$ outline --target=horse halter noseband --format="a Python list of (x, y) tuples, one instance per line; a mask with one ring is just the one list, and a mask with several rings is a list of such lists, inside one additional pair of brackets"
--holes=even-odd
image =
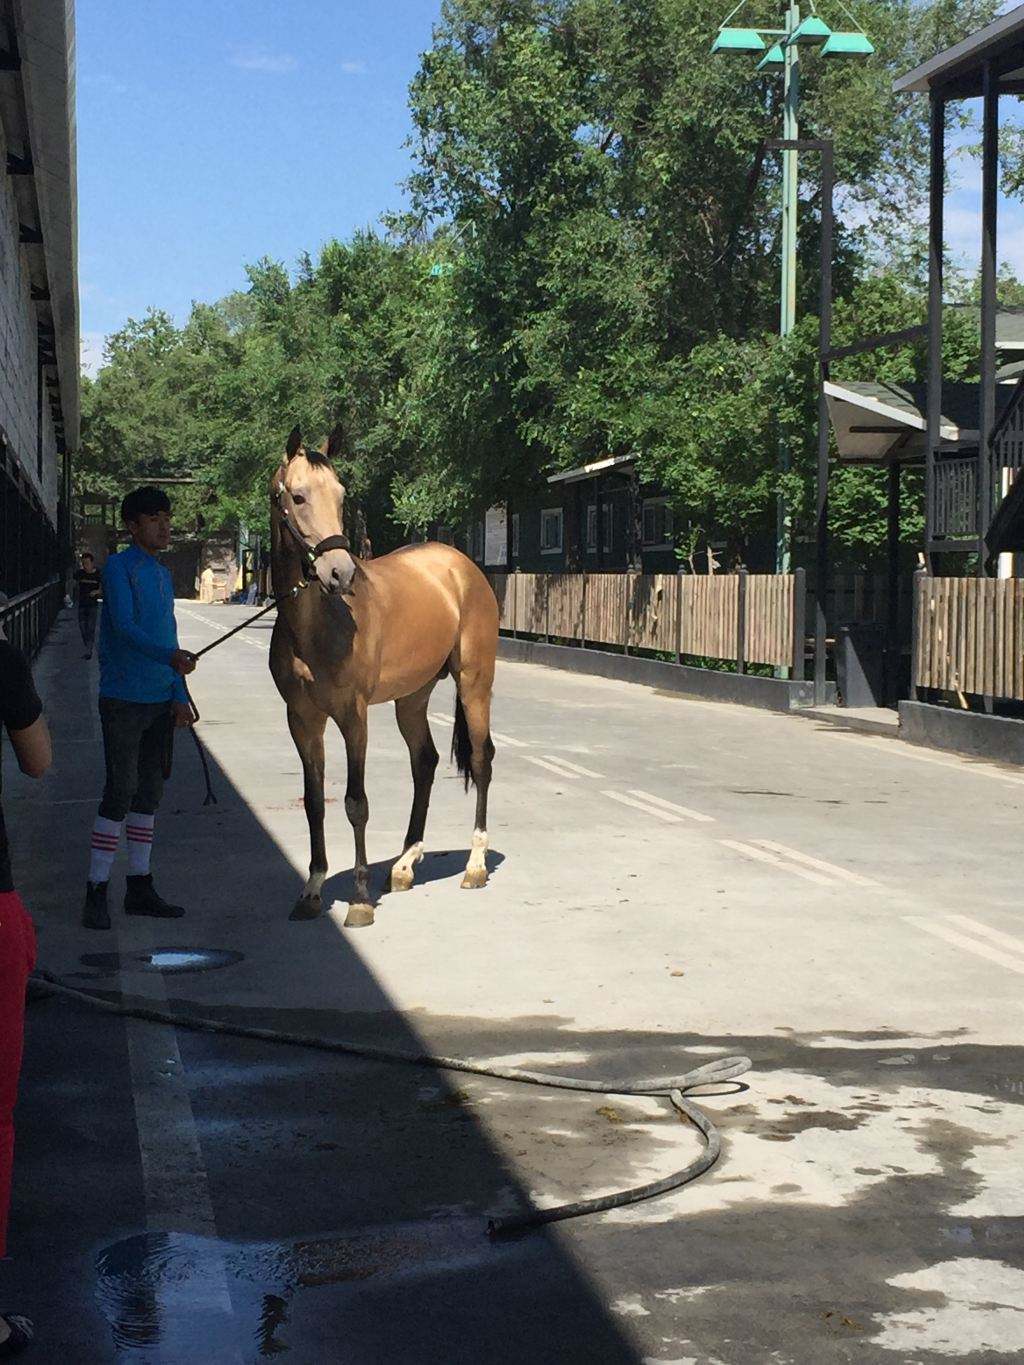
[(328, 536), (311, 546), (291, 520), (287, 508), (282, 504), (283, 484), (279, 481), (275, 488), (272, 499), (279, 513), (281, 523), (294, 539), (300, 550), (303, 566), (303, 579), (308, 581), (309, 572), (313, 569), (318, 558), (329, 551), (340, 549), (351, 551), (348, 537), (344, 534)]

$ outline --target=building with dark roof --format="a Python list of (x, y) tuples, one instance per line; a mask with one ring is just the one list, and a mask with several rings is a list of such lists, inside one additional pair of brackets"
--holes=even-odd
[(62, 569), (70, 540), (70, 459), (79, 439), (79, 320), (77, 274), (75, 87), (75, 33), (73, 0), (0, 0), (0, 247), (0, 561), (0, 587), (10, 598), (37, 587)]

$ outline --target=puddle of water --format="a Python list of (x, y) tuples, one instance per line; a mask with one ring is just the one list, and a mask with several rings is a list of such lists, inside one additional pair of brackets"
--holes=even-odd
[(244, 954), (228, 950), (180, 947), (156, 948), (151, 954), (140, 953), (135, 954), (101, 953), (83, 955), (80, 959), (82, 965), (96, 969), (103, 974), (115, 974), (122, 971), (147, 971), (171, 974), (212, 970), (232, 965), (243, 960)]
[[(297, 1312), (296, 1295), (326, 1286), (348, 1286), (356, 1292), (366, 1280), (433, 1276), (530, 1254), (523, 1243), (494, 1243), (485, 1235), (485, 1220), (478, 1215), (371, 1229), (352, 1236), (329, 1235), (304, 1241), (237, 1243), (175, 1233), (140, 1234), (115, 1243), (97, 1255), (97, 1304), (109, 1325), (118, 1360), (139, 1362), (236, 1359), (238, 1350), (264, 1357), (290, 1352), (289, 1324), (308, 1316)], [(209, 1290), (212, 1284), (226, 1281), (230, 1304)]]

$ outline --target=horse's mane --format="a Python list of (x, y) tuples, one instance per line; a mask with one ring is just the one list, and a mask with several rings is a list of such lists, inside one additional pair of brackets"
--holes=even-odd
[(332, 464), (326, 453), (322, 451), (314, 449), (311, 450), (303, 448), (303, 453), (307, 461), (310, 465), (330, 468), (333, 468)]

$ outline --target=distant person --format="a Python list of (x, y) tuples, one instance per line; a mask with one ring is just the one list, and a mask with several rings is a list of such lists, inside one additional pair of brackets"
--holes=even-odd
[(84, 657), (87, 661), (92, 657), (101, 590), (101, 576), (92, 554), (87, 551), (82, 553), (80, 561), (81, 566), (74, 574), (77, 590), (79, 628), (86, 651)]
[(183, 679), (195, 669), (196, 659), (178, 646), (171, 573), (155, 557), (170, 545), (171, 505), (164, 491), (146, 486), (129, 493), (121, 504), (121, 517), (133, 541), (125, 550), (108, 558), (102, 576), (103, 608), (99, 646), (100, 670), (99, 706), (107, 776), (92, 834), (90, 863), (82, 922), (86, 928), (110, 929), (107, 895), (109, 875), (126, 821), (129, 862), (124, 908), (126, 914), (176, 919), (185, 913), (182, 907), (167, 903), (156, 891), (150, 870), (155, 814), (162, 796), (165, 753), (174, 727), (187, 727), (193, 722)]
[[(0, 1257), (5, 1256), (14, 1149), (13, 1115), (22, 1060), (26, 985), (35, 963), (36, 944), (33, 924), (14, 886), (2, 807), (0, 802)], [(22, 773), (37, 779), (49, 769), (52, 756), (50, 737), (28, 664), (18, 650), (7, 642), (0, 628), (0, 721), (6, 730)], [(31, 1321), (21, 1315), (0, 1312), (0, 1358), (16, 1354), (29, 1345), (35, 1336)]]

